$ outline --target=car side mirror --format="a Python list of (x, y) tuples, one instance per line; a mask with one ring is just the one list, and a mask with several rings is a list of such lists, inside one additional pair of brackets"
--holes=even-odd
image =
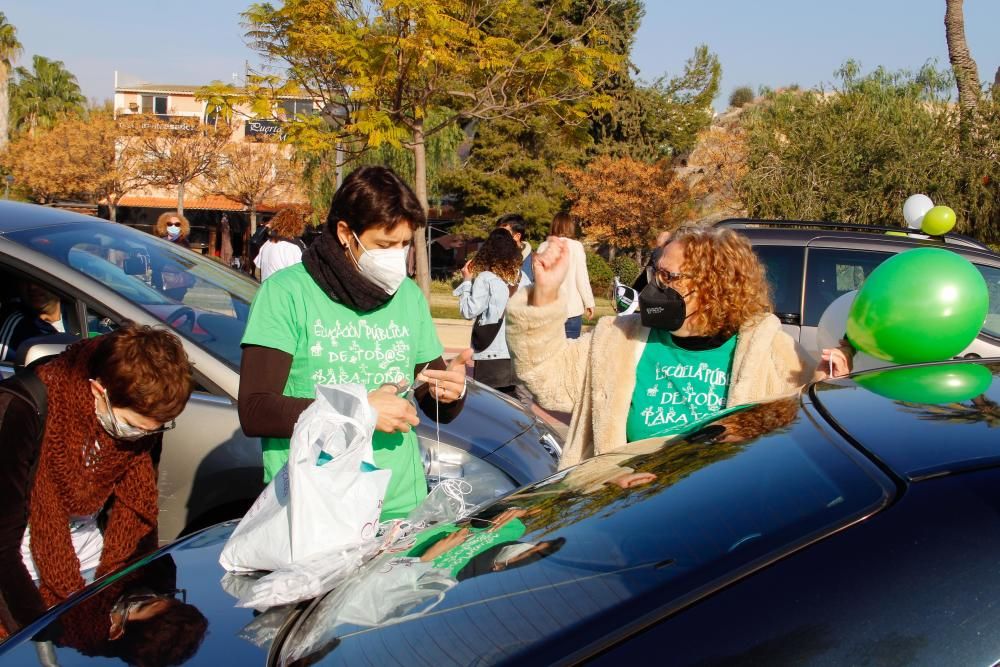
[(145, 257), (137, 256), (125, 258), (123, 268), (125, 275), (144, 275), (147, 271), (148, 267), (148, 263)]

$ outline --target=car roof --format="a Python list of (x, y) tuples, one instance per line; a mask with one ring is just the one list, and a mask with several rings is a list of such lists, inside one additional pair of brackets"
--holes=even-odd
[(948, 234), (943, 237), (930, 237), (908, 229), (896, 227), (817, 221), (770, 220), (743, 218), (733, 218), (720, 221), (715, 225), (736, 229), (756, 242), (779, 243), (785, 245), (806, 245), (819, 237), (864, 243), (887, 244), (909, 244), (915, 246), (947, 247), (955, 251), (968, 250), (992, 253), (988, 246), (970, 237), (957, 234)]
[(823, 381), (810, 389), (815, 404), (839, 430), (901, 478), (916, 481), (958, 472), (1000, 465), (1000, 358), (973, 361), (958, 360), (940, 363), (895, 367), (855, 374), (852, 378)]
[(57, 208), (26, 203), (3, 200), (0, 203), (0, 234), (27, 229), (66, 224), (80, 221), (101, 222), (108, 222), (103, 219)]

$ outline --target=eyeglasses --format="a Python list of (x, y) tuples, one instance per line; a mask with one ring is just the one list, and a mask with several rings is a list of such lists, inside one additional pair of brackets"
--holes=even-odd
[(663, 289), (667, 288), (670, 284), (684, 278), (690, 278), (691, 274), (679, 272), (675, 272), (659, 269), (649, 266), (646, 270), (647, 283), (654, 283), (659, 287)]
[(186, 589), (175, 589), (161, 593), (149, 593), (133, 594), (124, 596), (113, 605), (110, 614), (110, 623), (113, 630), (118, 620), (118, 631), (116, 634), (112, 629), (112, 639), (116, 639), (121, 637), (133, 611), (140, 609), (150, 603), (160, 600), (169, 600), (174, 599), (186, 604)]
[(107, 390), (102, 385), (100, 389), (114, 429), (116, 438), (127, 440), (134, 440), (151, 435), (164, 432), (175, 428), (176, 424), (175, 420), (171, 420), (158, 428), (149, 430), (129, 424), (124, 424), (119, 421), (112, 408)]

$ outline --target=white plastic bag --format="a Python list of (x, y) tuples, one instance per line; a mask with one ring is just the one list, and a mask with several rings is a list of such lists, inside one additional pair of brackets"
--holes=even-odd
[(360, 384), (317, 386), (315, 402), (299, 416), (292, 435), (288, 462), (261, 494), (230, 537), (220, 556), (220, 564), (228, 571), (276, 570), (316, 554), (356, 544), (375, 536), (379, 526), (379, 518), (391, 471), (375, 469), (371, 443), (376, 417), (367, 400), (367, 392)]

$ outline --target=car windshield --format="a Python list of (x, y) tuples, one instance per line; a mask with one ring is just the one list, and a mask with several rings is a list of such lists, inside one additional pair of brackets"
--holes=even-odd
[[(10, 232), (7, 237), (31, 249), (42, 253), (96, 280), (237, 370), (240, 362), (240, 343), (246, 324), (250, 304), (259, 284), (211, 259), (150, 235), (122, 225), (96, 220)], [(91, 333), (101, 333), (90, 322)]]
[(883, 506), (891, 495), (889, 483), (844, 442), (816, 427), (814, 417), (793, 398), (736, 411), (686, 437), (642, 442), (588, 461), (500, 500), (460, 523), (432, 527), (394, 553), (384, 553), (319, 601), (282, 644), (281, 664), (396, 664), (401, 646), (418, 652), (420, 662), (443, 664), (484, 662), (562, 662), (569, 646), (582, 647), (601, 638), (595, 630), (623, 627), (654, 614), (666, 614)]

